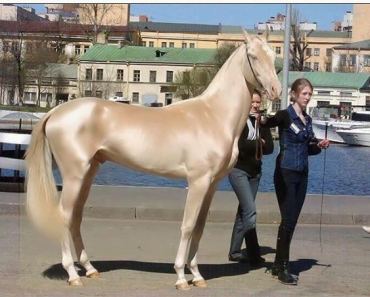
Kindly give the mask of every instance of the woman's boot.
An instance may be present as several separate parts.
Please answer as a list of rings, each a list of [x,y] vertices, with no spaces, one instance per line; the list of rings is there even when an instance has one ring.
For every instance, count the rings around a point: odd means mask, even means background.
[[[265,262],[265,259],[261,257],[260,252],[260,247],[258,243],[257,233],[255,228],[254,228],[250,230],[245,234],[245,239],[248,258],[249,262],[251,266],[255,267],[259,266]]]
[[[284,227],[280,226],[278,231],[277,248],[276,256],[271,273],[273,276],[277,276],[280,282],[284,284],[291,285],[297,285],[297,278],[293,276],[290,272],[289,263],[290,245],[293,235],[293,231],[287,231]]]

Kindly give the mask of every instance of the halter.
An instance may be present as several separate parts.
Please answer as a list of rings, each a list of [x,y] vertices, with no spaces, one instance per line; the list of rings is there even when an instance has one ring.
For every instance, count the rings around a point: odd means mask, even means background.
[[[248,52],[247,53],[247,57],[250,68],[252,73],[262,92],[266,92],[266,91],[259,79],[257,77],[251,63]]]

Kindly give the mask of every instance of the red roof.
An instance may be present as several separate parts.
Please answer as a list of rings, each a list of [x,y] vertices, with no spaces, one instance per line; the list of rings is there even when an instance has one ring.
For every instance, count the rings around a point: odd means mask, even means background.
[[[93,25],[86,25],[76,24],[61,22],[54,22],[46,21],[42,22],[30,21],[8,21],[0,20],[0,33],[20,33],[18,32],[33,34],[40,34],[44,33],[49,34],[86,35],[88,33],[93,33]],[[136,31],[136,30],[129,26],[111,26],[101,25],[99,31],[102,31],[108,28],[110,36],[111,35],[123,34],[121,33]]]

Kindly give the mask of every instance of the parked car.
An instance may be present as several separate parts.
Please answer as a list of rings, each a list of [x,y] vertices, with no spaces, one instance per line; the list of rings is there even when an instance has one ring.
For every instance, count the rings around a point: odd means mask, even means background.
[[[114,97],[110,97],[109,100],[110,101],[112,101],[120,103],[130,104],[130,101],[127,99],[123,97],[117,96],[112,96]]]

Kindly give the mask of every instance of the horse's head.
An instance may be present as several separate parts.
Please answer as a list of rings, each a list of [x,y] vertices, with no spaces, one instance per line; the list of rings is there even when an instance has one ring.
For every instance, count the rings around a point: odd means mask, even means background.
[[[244,74],[247,81],[258,88],[264,89],[271,100],[278,99],[281,93],[282,88],[277,76],[274,65],[276,56],[272,49],[269,46],[267,42],[269,32],[267,27],[265,33],[261,36],[250,36],[244,28],[242,33],[244,34],[247,54],[247,63],[251,71]]]

